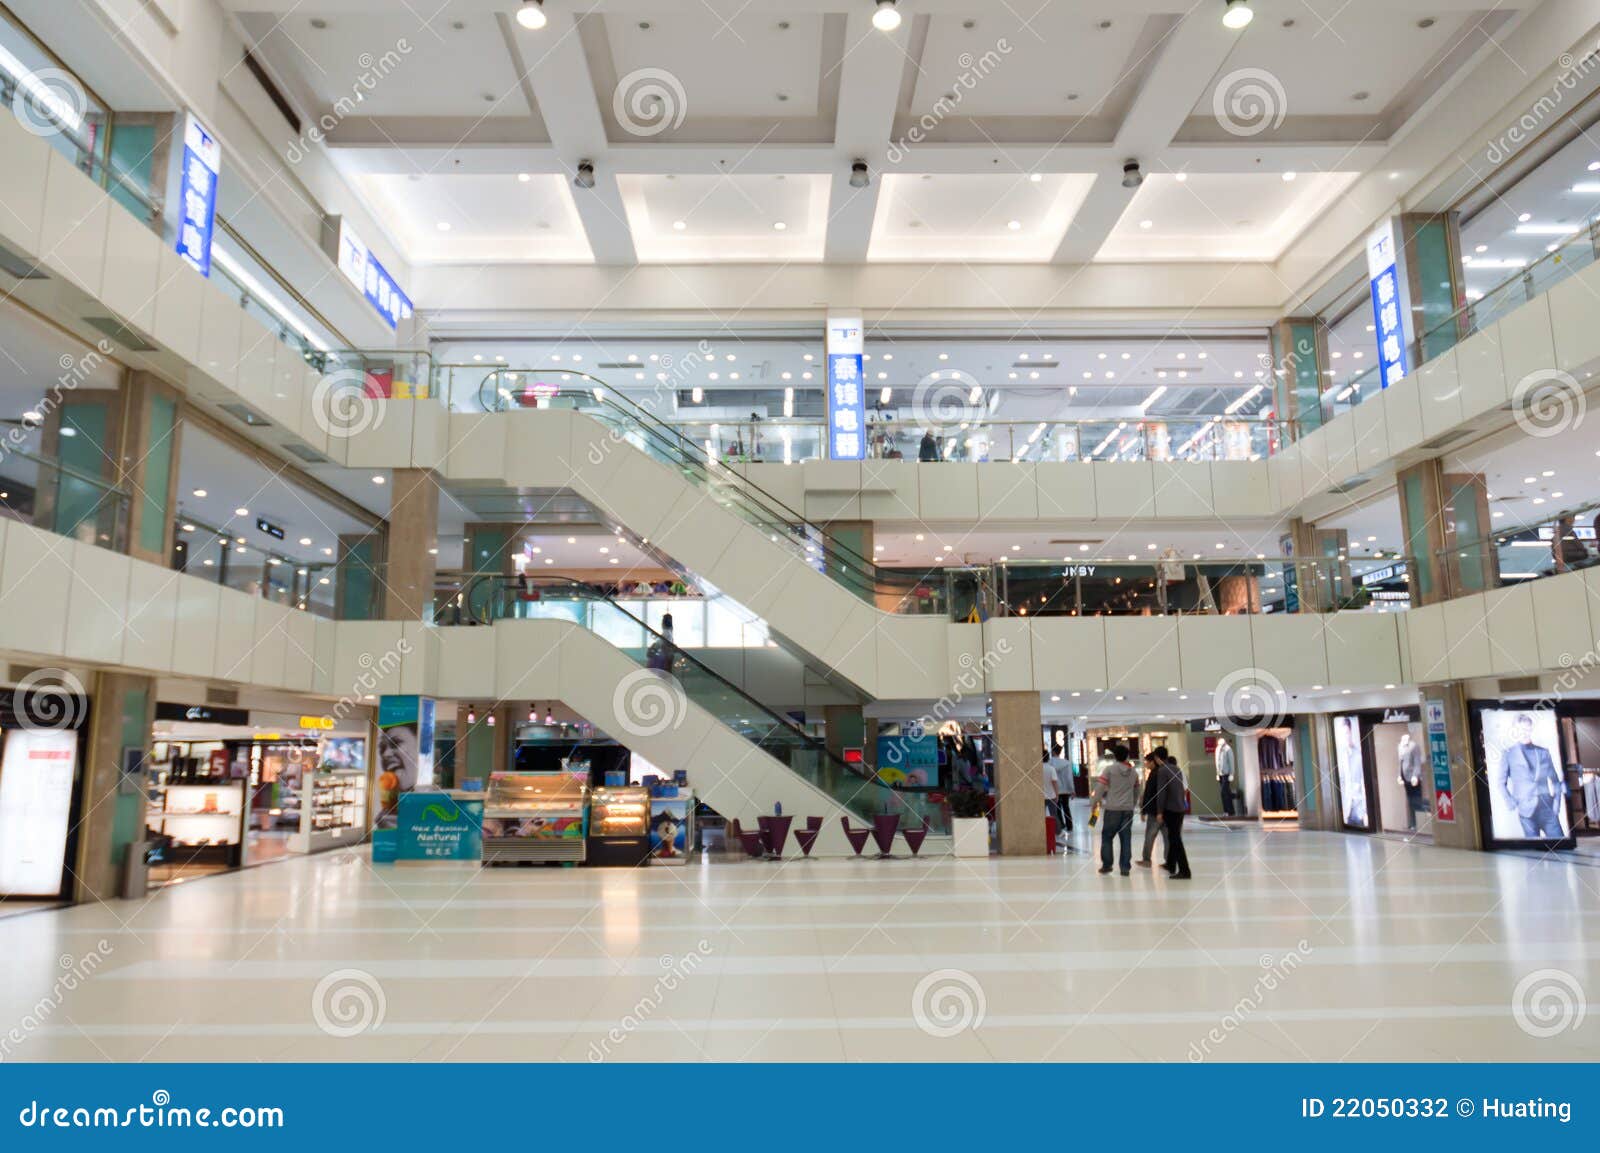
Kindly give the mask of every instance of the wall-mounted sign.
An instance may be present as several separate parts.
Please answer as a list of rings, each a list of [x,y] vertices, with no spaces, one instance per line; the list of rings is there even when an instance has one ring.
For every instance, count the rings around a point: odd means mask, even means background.
[[[1445,707],[1443,701],[1428,698],[1424,704],[1430,762],[1434,778],[1435,800],[1435,819],[1442,822],[1453,822],[1455,815],[1449,753],[1445,717]]]
[[[1370,289],[1376,333],[1381,385],[1385,389],[1407,375],[1411,320],[1408,293],[1401,273],[1393,221],[1388,219],[1368,237],[1366,247]]]
[[[456,799],[443,792],[414,792],[401,796],[399,806],[397,860],[404,861],[478,862],[482,860],[483,801],[479,799]]]
[[[203,276],[209,277],[220,162],[220,144],[192,113],[185,112],[181,168],[177,176],[176,251],[183,260]]]
[[[156,720],[212,723],[224,726],[244,726],[250,723],[249,710],[211,706],[188,705],[158,701],[156,708]]]
[[[835,460],[864,460],[866,444],[863,370],[864,352],[864,332],[862,319],[858,316],[828,318],[826,334],[828,438],[829,458]]]
[[[258,530],[276,539],[281,540],[285,539],[285,530],[280,526],[274,524],[262,518],[256,518],[256,526]]]
[[[365,243],[341,217],[338,222],[336,262],[340,270],[379,313],[391,329],[395,329],[399,322],[412,317],[412,303],[393,278],[373,255]]]
[[[1386,724],[1403,723],[1413,723],[1418,719],[1416,709],[1406,708],[1391,708],[1384,709],[1380,723]]]
[[[313,716],[308,715],[299,717],[299,727],[306,730],[329,731],[335,729],[335,719],[329,716]]]
[[[1359,579],[1362,586],[1368,588],[1394,580],[1404,575],[1406,571],[1404,565],[1390,565],[1361,574]]]

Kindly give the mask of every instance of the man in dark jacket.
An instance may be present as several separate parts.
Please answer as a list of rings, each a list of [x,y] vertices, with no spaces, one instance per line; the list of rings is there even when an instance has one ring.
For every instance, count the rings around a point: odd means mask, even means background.
[[[1146,774],[1139,808],[1145,826],[1142,852],[1137,864],[1141,867],[1149,868],[1153,866],[1153,850],[1156,839],[1159,834],[1162,840],[1164,861],[1163,868],[1170,870],[1170,843],[1159,817],[1160,811],[1156,804],[1161,772],[1161,760],[1154,751],[1144,757]]]
[[[939,462],[938,444],[931,430],[925,430],[924,434],[920,443],[918,461],[923,462]]]
[[[1158,760],[1156,802],[1159,820],[1166,830],[1168,860],[1165,867],[1173,879],[1190,879],[1192,875],[1182,837],[1182,827],[1188,806],[1185,781],[1180,768],[1164,746],[1153,751]]]

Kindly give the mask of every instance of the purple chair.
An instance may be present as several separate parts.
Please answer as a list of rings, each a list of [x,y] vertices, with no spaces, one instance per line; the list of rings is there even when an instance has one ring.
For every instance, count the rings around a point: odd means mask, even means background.
[[[771,815],[758,817],[758,825],[761,831],[761,839],[768,853],[775,857],[781,858],[793,819],[792,816]]]
[[[917,856],[921,847],[929,833],[929,823],[925,817],[922,825],[918,827],[908,827],[901,830],[913,856]]]
[[[804,856],[809,857],[817,839],[821,832],[822,822],[820,818],[808,818],[806,827],[795,830],[795,838]]]
[[[762,841],[763,834],[759,831],[747,831],[743,830],[738,819],[730,821],[730,828],[733,836],[742,846],[747,855],[753,859],[760,859],[764,854],[764,847]]]
[[[846,836],[856,856],[860,856],[872,831],[866,828],[858,829],[851,829],[848,818],[841,815],[840,820]]]
[[[874,815],[872,834],[879,848],[881,857],[891,857],[894,840],[900,821],[900,815],[896,813]]]

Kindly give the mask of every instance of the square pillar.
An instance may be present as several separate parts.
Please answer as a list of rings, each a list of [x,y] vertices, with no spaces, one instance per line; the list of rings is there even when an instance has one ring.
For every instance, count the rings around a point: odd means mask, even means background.
[[[110,900],[118,895],[120,870],[129,845],[145,836],[145,800],[143,780],[125,792],[121,788],[124,753],[131,749],[148,750],[155,714],[155,683],[152,678],[105,672],[96,675],[90,688],[89,725],[79,734],[85,745],[78,845],[72,866],[75,876],[73,899],[84,901]]]
[[[1042,777],[1042,719],[1040,695],[1037,691],[1005,691],[990,693],[995,744],[995,780],[1000,851],[1003,856],[1044,855],[1049,851],[1046,842],[1045,810]]]
[[[437,530],[439,511],[439,483],[436,475],[431,469],[395,469],[391,478],[392,493],[388,524],[383,618],[387,620],[420,621],[431,615],[436,567]]]
[[[1433,829],[1434,844],[1439,847],[1473,850],[1482,849],[1482,842],[1475,780],[1479,770],[1471,736],[1465,685],[1460,682],[1422,684],[1420,691],[1423,703],[1425,772],[1434,775],[1436,796]],[[1437,796],[1442,779],[1442,766],[1436,768],[1433,762],[1433,735],[1428,729],[1431,706],[1442,706],[1453,818],[1441,818]]]
[[[129,372],[124,394],[119,480],[131,497],[128,524],[127,551],[130,556],[165,567],[169,564],[174,543],[182,428],[179,394],[173,387],[146,371]]]

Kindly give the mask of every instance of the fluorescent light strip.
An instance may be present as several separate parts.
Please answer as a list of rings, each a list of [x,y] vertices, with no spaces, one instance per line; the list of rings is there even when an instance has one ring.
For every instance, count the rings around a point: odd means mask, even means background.
[[[224,249],[214,244],[211,257],[260,304],[282,320],[316,350],[326,353],[332,351],[330,346],[316,337],[279,299],[269,292]]]
[[[1242,396],[1231,403],[1225,409],[1225,413],[1230,415],[1236,412],[1263,391],[1264,385],[1257,384]]]

